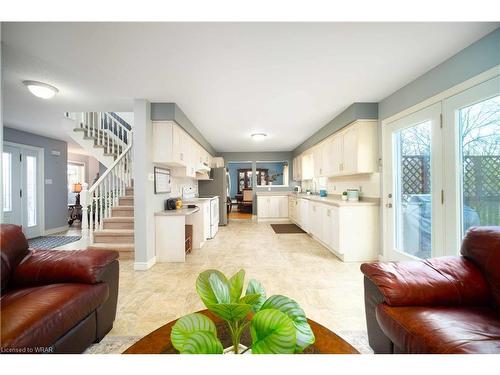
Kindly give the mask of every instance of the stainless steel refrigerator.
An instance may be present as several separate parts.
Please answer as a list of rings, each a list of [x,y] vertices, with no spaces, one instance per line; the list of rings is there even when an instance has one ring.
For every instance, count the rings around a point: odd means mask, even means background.
[[[230,187],[230,177],[225,167],[218,168],[212,168],[210,172],[210,180],[199,180],[198,189],[199,197],[209,198],[215,196],[219,196],[219,225],[227,225],[227,207],[226,202],[229,195]]]

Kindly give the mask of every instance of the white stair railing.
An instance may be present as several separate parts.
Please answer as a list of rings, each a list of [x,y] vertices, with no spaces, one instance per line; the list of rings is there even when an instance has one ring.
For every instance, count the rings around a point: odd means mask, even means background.
[[[87,191],[87,186],[84,186],[81,193],[82,217],[82,235],[90,237],[91,244],[94,240],[94,232],[103,228],[104,219],[111,217],[112,213],[112,207],[116,206],[120,197],[124,196],[126,192],[126,188],[131,186],[132,178],[132,157],[131,153],[132,145],[132,132],[128,132],[128,143],[124,151],[118,156],[114,162]]]
[[[108,112],[83,112],[79,113],[66,113],[66,117],[70,118],[77,122],[79,128],[85,130],[85,135],[94,139],[94,145],[103,147],[105,154],[114,155],[119,155],[125,146],[128,145],[131,140],[131,130],[117,120]]]

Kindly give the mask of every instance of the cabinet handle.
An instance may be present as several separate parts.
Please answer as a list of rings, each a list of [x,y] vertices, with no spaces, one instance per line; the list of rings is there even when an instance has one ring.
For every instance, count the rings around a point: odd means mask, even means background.
[[[180,153],[180,160],[183,160],[183,153]]]

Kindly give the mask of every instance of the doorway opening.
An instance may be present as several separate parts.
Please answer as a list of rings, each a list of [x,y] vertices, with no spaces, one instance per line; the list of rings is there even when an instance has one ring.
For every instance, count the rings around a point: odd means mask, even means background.
[[[229,208],[228,219],[231,220],[251,220],[254,207],[254,199],[255,173],[252,162],[229,162],[227,165],[228,172],[230,177],[229,196],[231,203]]]

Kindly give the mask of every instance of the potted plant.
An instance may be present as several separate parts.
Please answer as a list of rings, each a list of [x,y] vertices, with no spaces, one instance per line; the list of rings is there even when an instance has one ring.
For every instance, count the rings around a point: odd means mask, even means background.
[[[266,293],[262,285],[257,281],[253,279],[248,283],[244,296],[242,296],[245,272],[241,270],[228,279],[223,273],[217,270],[206,270],[199,275],[196,282],[196,291],[209,311],[221,318],[227,323],[231,336],[232,346],[224,349],[217,335],[215,323],[207,316],[199,313],[195,313],[184,316],[177,320],[171,331],[171,341],[174,347],[182,354],[212,354],[233,353],[237,354],[246,352],[254,354],[287,354],[300,353],[308,346],[314,343],[315,339],[304,312],[297,302],[285,296],[276,295],[266,298]],[[246,329],[250,330],[252,342],[251,346],[247,348],[240,343],[241,336]]]

